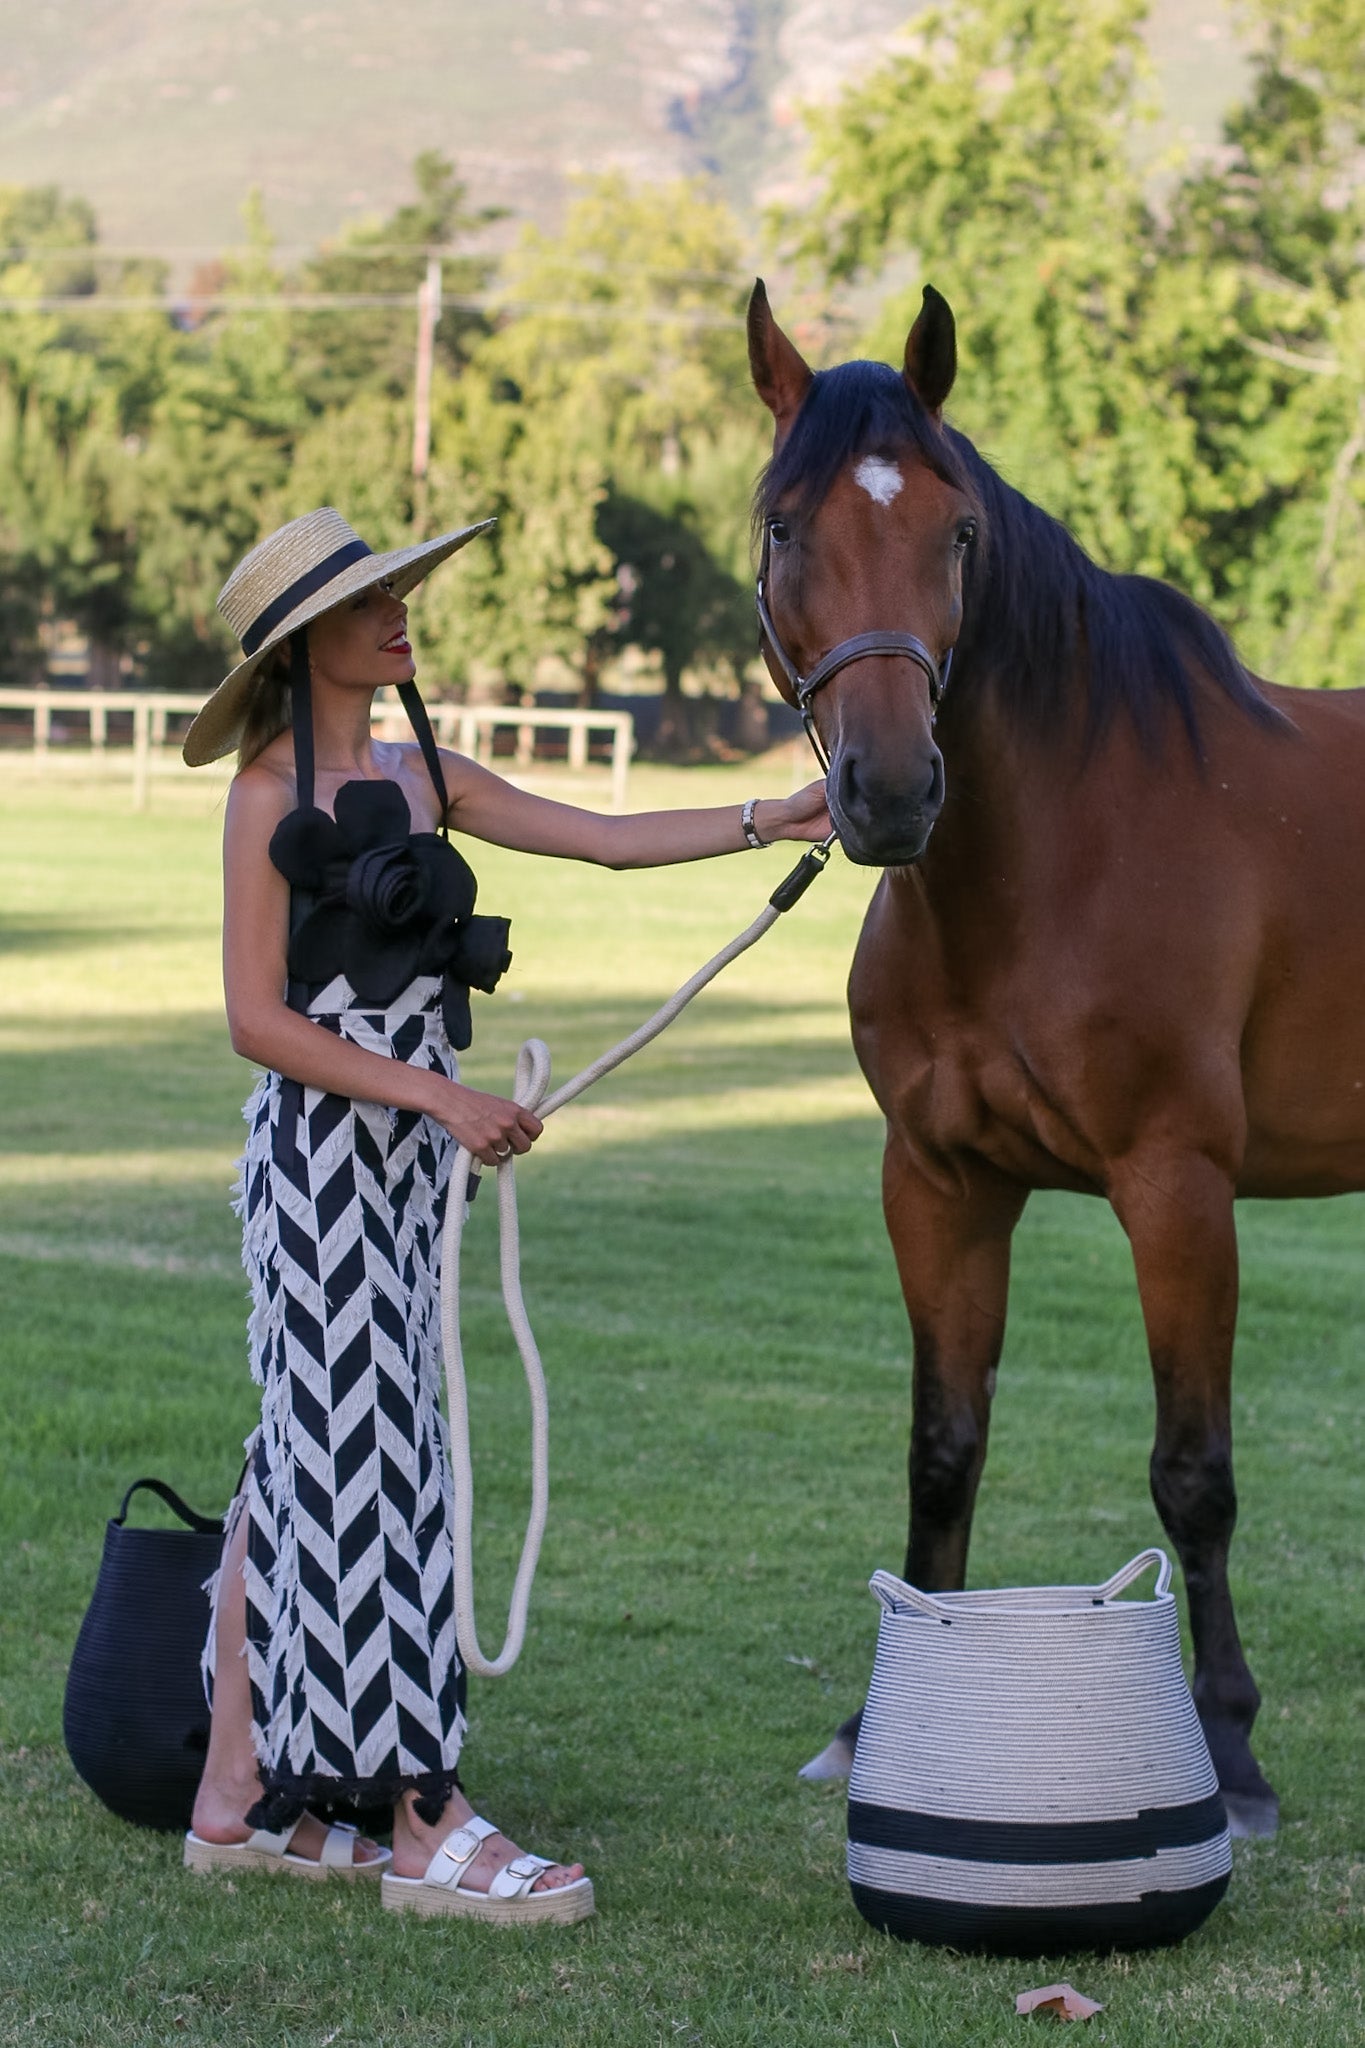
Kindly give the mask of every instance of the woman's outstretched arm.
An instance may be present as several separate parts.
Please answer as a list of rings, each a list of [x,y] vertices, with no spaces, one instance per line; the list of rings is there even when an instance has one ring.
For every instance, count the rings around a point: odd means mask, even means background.
[[[519,1105],[346,1042],[288,1007],[285,1000],[289,888],[268,857],[269,838],[295,799],[277,776],[245,770],[235,779],[228,798],[224,843],[224,984],[231,1042],[238,1054],[313,1088],[430,1115],[487,1165],[507,1148],[524,1153],[542,1128],[539,1118]]]
[[[516,850],[580,860],[616,869],[664,866],[745,850],[748,844],[742,829],[740,805],[606,816],[523,792],[464,756],[442,752],[451,799],[448,822],[461,833]],[[761,840],[820,841],[832,831],[822,781],[815,781],[786,798],[763,799],[755,805],[754,826]]]

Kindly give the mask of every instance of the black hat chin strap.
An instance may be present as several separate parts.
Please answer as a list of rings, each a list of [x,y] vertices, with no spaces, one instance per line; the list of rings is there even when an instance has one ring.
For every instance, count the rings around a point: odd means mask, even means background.
[[[311,673],[306,626],[290,636],[290,679],[297,799],[300,810],[312,809],[315,801],[315,763],[311,692]],[[448,837],[449,795],[430,719],[414,680],[398,685],[398,694],[411,723],[438,799],[440,831]]]
[[[308,811],[314,807],[315,770],[314,765],[314,737],[311,701],[311,674],[307,635],[307,627],[295,631],[290,640],[290,682],[293,738],[298,808]]]
[[[435,789],[438,802],[441,834],[448,838],[448,822],[449,798],[443,770],[429,716],[415,681],[411,680],[398,686],[398,694],[409,718]]]

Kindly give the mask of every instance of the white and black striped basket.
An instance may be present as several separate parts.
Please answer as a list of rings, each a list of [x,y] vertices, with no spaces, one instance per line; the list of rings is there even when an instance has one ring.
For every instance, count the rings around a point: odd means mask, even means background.
[[[1144,1551],[1104,1585],[925,1594],[883,1571],[870,1580],[882,1613],[873,1675],[850,1778],[848,1872],[855,1903],[870,1923],[904,1939],[1013,1954],[1151,1946],[1179,1940],[1201,1924],[1225,1892],[1232,1863],[1227,1821],[1211,1760],[1183,1673],[1169,1559],[1156,1549]],[[1160,1569],[1151,1600],[1118,1598],[1152,1564]]]

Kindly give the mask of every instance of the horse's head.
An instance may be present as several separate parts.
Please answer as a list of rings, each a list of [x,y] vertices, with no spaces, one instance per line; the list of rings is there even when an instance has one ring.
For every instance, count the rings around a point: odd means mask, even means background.
[[[955,371],[955,328],[949,305],[930,287],[907,341],[903,373],[877,363],[851,363],[817,375],[774,321],[761,280],[750,298],[748,321],[750,363],[756,389],[776,419],[774,455],[760,485],[756,513],[761,522],[760,617],[765,658],[779,690],[800,709],[828,760],[828,804],[846,855],[861,864],[886,866],[912,863],[922,855],[944,799],[943,763],[933,733],[934,713],[961,622],[963,559],[980,517],[941,421]]]

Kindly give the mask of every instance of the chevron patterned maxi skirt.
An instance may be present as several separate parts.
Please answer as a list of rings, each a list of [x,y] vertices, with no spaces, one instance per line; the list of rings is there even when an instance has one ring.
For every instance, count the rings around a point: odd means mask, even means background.
[[[443,1201],[455,1144],[440,1126],[423,1116],[299,1087],[269,1072],[245,1106],[250,1133],[238,1193],[252,1301],[249,1335],[252,1370],[263,1391],[262,1414],[238,1508],[249,1517],[245,1577],[254,1741],[266,1792],[252,1814],[254,1825],[280,1828],[307,1803],[341,1799],[378,1807],[414,1787],[434,1820],[454,1784],[464,1724],[453,1615],[449,1453],[440,1407],[439,1257]],[[340,976],[309,1005],[309,1016],[353,1044],[458,1078],[441,1019],[439,981],[419,978],[383,1013],[362,1009]]]

